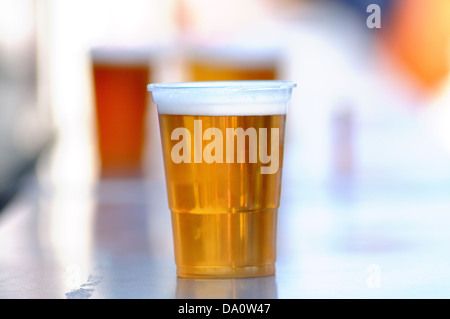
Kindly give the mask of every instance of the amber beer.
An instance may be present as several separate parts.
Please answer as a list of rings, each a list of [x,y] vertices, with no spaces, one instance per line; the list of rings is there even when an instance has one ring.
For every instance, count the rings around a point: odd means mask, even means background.
[[[139,49],[109,48],[97,48],[92,51],[92,63],[95,103],[97,142],[101,173],[101,177],[134,177],[142,175],[144,145],[145,141],[145,119],[148,97],[144,89],[147,85],[150,75],[150,58],[147,50]]]
[[[230,278],[272,275],[275,271],[276,248],[277,212],[280,202],[280,198],[286,107],[293,84],[289,82],[271,81],[232,82],[198,82],[179,84],[149,85],[158,106],[169,206],[171,210],[177,272],[178,276],[193,278]]]
[[[215,79],[218,80],[249,80],[253,79],[266,80],[275,80],[277,77],[277,71],[276,64],[271,61],[266,63],[262,63],[258,65],[252,65],[252,63],[248,63],[244,66],[228,61],[216,61],[212,60],[210,61],[202,59],[193,59],[190,61],[189,70],[193,81],[210,81]]]
[[[258,49],[260,50],[239,47],[231,45],[230,47],[204,47],[191,50],[187,56],[187,71],[192,81],[233,81],[256,80],[275,80],[278,76],[278,53],[272,49]]]

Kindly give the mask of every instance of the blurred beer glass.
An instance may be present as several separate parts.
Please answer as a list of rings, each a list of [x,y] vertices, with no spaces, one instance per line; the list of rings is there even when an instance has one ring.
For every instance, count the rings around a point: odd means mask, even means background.
[[[243,47],[238,45],[223,46],[215,46],[211,45],[211,47],[205,45],[194,49],[188,50],[187,59],[187,69],[189,76],[192,81],[229,81],[252,80],[277,80],[278,57],[276,51],[272,49]]]
[[[91,50],[94,86],[98,150],[101,174],[102,177],[140,177],[143,172],[143,159],[145,140],[145,123],[148,95],[144,90],[151,76],[150,61],[150,50],[143,48],[98,47]]]
[[[152,84],[148,86],[158,107],[169,207],[171,211],[177,272],[179,277],[196,278],[226,278],[253,277],[271,275],[275,273],[277,215],[280,199],[286,113],[294,83],[282,81],[219,81],[215,82],[192,82],[165,84]]]

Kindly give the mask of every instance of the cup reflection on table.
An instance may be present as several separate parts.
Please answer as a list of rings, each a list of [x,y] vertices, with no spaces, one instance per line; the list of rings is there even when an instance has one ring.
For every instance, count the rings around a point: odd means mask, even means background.
[[[148,94],[144,91],[150,77],[150,53],[144,49],[102,47],[93,49],[91,53],[94,85],[97,143],[100,165],[101,177],[140,177],[143,172],[143,159],[145,140],[145,121],[147,108]]]
[[[292,89],[296,85],[291,82],[277,81],[235,81],[231,82],[197,82],[148,85],[158,107],[169,207],[171,211],[177,272],[179,277],[192,278],[229,278],[265,276],[275,274],[277,214],[280,198],[286,112]]]
[[[205,299],[274,299],[278,298],[277,286],[275,276],[266,276],[268,277],[241,279],[194,279],[178,278],[177,281],[175,298],[182,299],[192,299],[196,298]]]

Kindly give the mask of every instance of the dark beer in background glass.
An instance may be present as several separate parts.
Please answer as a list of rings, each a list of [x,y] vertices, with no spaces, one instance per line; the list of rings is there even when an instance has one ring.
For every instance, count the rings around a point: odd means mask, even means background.
[[[94,86],[97,144],[101,173],[101,177],[134,177],[141,176],[143,168],[143,159],[145,140],[145,123],[148,98],[145,88],[150,78],[150,53],[146,50],[138,49],[111,48],[97,48],[92,50],[92,62]]]

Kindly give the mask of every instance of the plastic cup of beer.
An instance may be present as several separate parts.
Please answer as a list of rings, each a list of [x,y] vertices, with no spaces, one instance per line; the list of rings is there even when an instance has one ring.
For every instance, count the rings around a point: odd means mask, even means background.
[[[215,82],[158,83],[147,85],[158,108],[169,207],[171,212],[177,275],[186,278],[233,278],[266,276],[275,274],[277,219],[277,212],[280,202],[286,112],[295,83],[287,81],[219,81]]]
[[[91,53],[94,90],[97,145],[102,177],[140,177],[143,172],[143,158],[145,143],[145,124],[148,96],[145,91],[150,77],[150,51],[146,48],[129,48],[109,46],[93,48]]]

